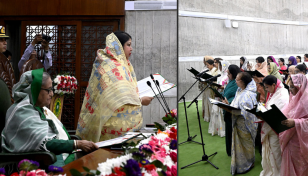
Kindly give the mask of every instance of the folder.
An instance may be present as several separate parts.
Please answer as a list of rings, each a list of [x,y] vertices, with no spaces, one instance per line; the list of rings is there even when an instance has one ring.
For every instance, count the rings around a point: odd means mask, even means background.
[[[283,113],[278,109],[276,105],[271,105],[271,109],[268,110],[264,112],[263,112],[259,110],[258,109],[256,105],[253,109],[250,109],[246,107],[244,107],[246,111],[247,111],[257,116],[258,116],[262,117],[264,121],[268,123],[274,131],[278,134],[282,132],[291,128],[281,124],[281,120],[282,121],[287,119]]]

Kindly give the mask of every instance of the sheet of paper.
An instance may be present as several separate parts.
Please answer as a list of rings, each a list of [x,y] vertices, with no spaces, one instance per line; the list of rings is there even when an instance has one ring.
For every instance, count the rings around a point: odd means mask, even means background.
[[[159,93],[156,86],[155,85],[150,76],[141,80],[137,83],[139,91],[139,97],[150,96],[148,97],[153,97]],[[159,82],[160,88],[162,91],[163,92],[170,90],[172,88],[176,87],[176,85],[172,83],[169,82],[158,73],[154,74],[153,75],[155,80],[156,80]],[[150,81],[151,85],[151,87],[150,88],[147,84],[147,81]],[[154,89],[155,95],[153,92]],[[153,90],[151,88],[152,86]],[[159,97],[161,96],[159,95],[158,95]]]
[[[124,136],[108,140],[104,141],[98,142],[95,144],[99,147],[104,147],[113,145],[120,144],[127,140],[136,136],[140,134],[141,133],[126,133]]]

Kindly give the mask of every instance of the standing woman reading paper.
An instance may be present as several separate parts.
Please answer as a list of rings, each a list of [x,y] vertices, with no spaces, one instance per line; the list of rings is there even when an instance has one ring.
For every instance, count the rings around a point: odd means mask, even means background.
[[[263,170],[259,176],[276,175],[280,175],[281,157],[281,151],[279,142],[279,138],[278,134],[274,131],[272,129],[266,122],[263,121],[261,131],[262,153],[262,162],[261,162]],[[271,109],[271,105],[275,104],[280,110],[289,102],[289,94],[287,89],[285,89],[283,83],[273,75],[269,75],[263,79],[263,83],[267,93],[266,106],[265,104],[266,109]]]
[[[205,121],[209,122],[211,118],[211,110],[213,105],[208,101],[208,98],[210,98],[214,99],[214,93],[211,89],[207,89],[203,92],[202,97],[202,112],[204,121]],[[212,57],[210,56],[205,56],[204,59],[204,64],[209,71],[206,73],[213,76],[220,74],[220,71],[215,67],[214,66],[214,61]],[[199,90],[201,91],[209,84],[205,83],[200,83],[199,81]]]
[[[241,72],[240,68],[236,65],[230,65],[228,68],[227,72],[228,80],[229,80],[227,85],[224,90],[223,95],[225,98],[226,99],[222,101],[227,104],[231,104],[235,96],[238,87],[236,83],[235,79],[240,72]],[[232,118],[230,117],[233,115],[229,112],[224,110],[225,133],[226,151],[228,156],[231,156],[232,138]]]
[[[237,76],[235,80],[238,87],[235,97],[231,104],[234,108],[239,108],[240,110],[231,111],[226,108],[226,110],[232,113],[232,124],[233,130],[232,134],[231,165],[231,174],[233,175],[241,173],[245,173],[249,171],[254,166],[255,158],[255,140],[257,132],[257,126],[259,126],[255,123],[256,119],[256,116],[246,111],[244,107],[253,108],[256,103],[257,105],[256,94],[256,83],[252,79],[249,73],[245,72],[240,72]],[[229,102],[223,101],[227,104]]]
[[[281,148],[282,154],[281,170],[280,172],[281,176],[289,176],[293,175],[300,176],[306,176],[308,172],[308,130],[308,110],[307,106],[308,98],[308,82],[305,75],[299,74],[291,75],[291,80],[289,84],[290,88],[290,95],[289,104],[285,106],[282,110],[283,113],[288,119],[281,122],[282,124],[292,128],[283,132],[279,133],[279,140]]]
[[[115,138],[129,131],[139,130],[142,126],[143,120],[141,112],[141,105],[149,105],[153,98],[154,97],[142,97],[140,100],[137,85],[137,79],[132,65],[129,60],[129,58],[132,52],[132,38],[127,32],[118,31],[110,34],[106,38],[106,48],[97,50],[97,56],[93,64],[93,68],[87,89],[85,95],[77,127],[76,134],[85,139],[95,142],[107,140]]]

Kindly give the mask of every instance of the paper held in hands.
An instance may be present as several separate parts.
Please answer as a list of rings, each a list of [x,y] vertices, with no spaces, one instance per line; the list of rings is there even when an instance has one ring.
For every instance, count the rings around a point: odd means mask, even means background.
[[[282,121],[287,119],[282,112],[278,109],[276,105],[271,105],[271,109],[267,110],[263,105],[257,104],[259,105],[251,109],[247,107],[244,107],[246,110],[247,111],[257,116],[260,116],[264,121],[268,123],[274,131],[278,134],[282,132],[291,128],[281,124],[281,120]]]
[[[114,145],[123,144],[127,141],[136,137],[142,134],[142,133],[129,132],[124,135],[124,136],[112,139],[99,142],[95,143],[99,148],[104,147],[106,147]]]
[[[140,98],[145,96],[152,97],[153,97],[159,93],[156,86],[155,85],[150,76],[138,81],[137,86],[138,84],[139,96]],[[157,80],[159,82],[160,88],[162,92],[165,92],[175,87],[176,87],[176,85],[167,81],[167,80],[158,73],[154,74],[153,73],[154,79],[155,80]],[[151,85],[151,87],[150,88],[147,84],[147,81],[150,81]],[[153,92],[151,88],[152,87],[155,92],[155,94]]]
[[[210,103],[216,105],[220,107],[221,106],[227,108],[231,110],[240,110],[240,109],[235,107],[221,102],[213,99],[209,98]]]

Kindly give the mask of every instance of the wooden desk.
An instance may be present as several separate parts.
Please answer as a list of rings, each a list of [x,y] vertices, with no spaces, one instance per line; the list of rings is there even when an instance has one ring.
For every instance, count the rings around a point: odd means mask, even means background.
[[[62,167],[64,171],[62,174],[66,174],[67,176],[71,176],[70,169],[75,169],[81,172],[85,172],[83,168],[82,167],[84,166],[90,169],[91,170],[97,170],[98,164],[106,161],[108,157],[109,158],[115,158],[125,153],[121,150],[117,150],[103,149],[101,148],[97,150],[78,159]]]

